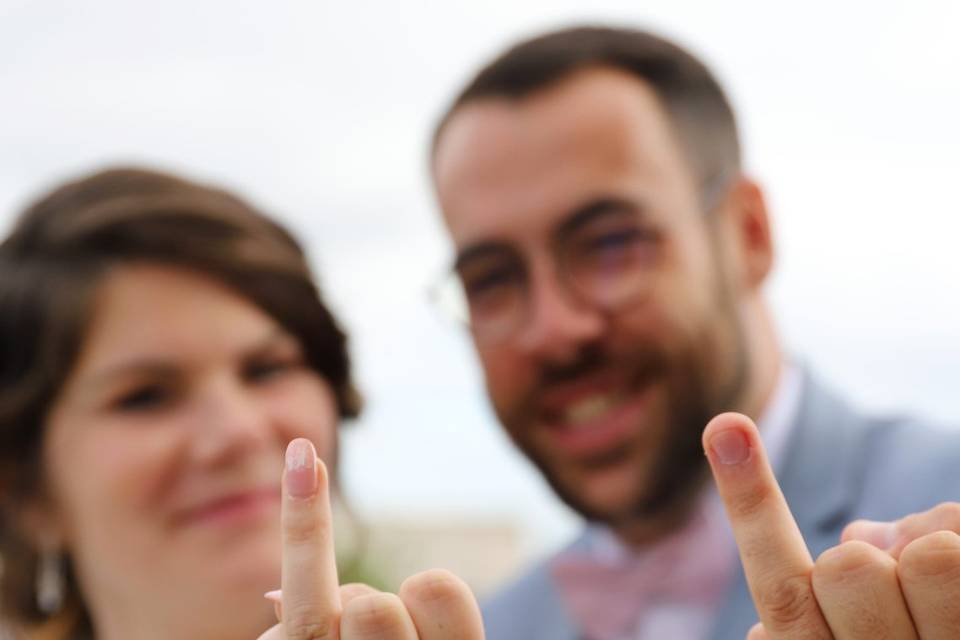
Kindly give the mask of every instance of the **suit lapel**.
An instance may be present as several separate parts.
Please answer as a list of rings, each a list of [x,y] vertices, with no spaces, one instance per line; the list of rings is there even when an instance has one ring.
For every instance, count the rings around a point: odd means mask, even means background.
[[[518,590],[501,594],[499,598],[508,597],[509,615],[498,615],[487,619],[487,637],[491,640],[579,640],[579,631],[567,610],[551,574],[550,560],[539,564],[526,576]],[[584,552],[589,546],[590,529],[586,529],[560,553],[575,551]]]
[[[550,575],[549,562],[543,566],[548,575],[550,587],[548,596],[554,604],[557,613],[551,620],[549,624],[539,628],[536,640],[581,640],[580,632],[576,623],[572,618],[562,600],[555,582]],[[591,543],[591,536],[596,534],[588,526],[564,551],[564,553],[587,553]]]
[[[576,625],[567,611],[556,589],[555,584],[549,574],[548,565],[544,565],[549,585],[545,595],[549,602],[544,608],[555,613],[536,627],[535,637],[529,640],[578,640],[579,634]]]
[[[826,549],[839,543],[839,534],[850,518],[862,489],[865,467],[870,461],[862,454],[868,423],[852,411],[848,405],[815,382],[809,375],[805,375],[805,398],[784,466],[778,477],[787,501],[814,558]]]

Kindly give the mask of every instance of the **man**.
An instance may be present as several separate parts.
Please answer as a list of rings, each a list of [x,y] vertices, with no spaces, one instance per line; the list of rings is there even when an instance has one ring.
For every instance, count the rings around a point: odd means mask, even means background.
[[[750,637],[881,637],[873,631],[889,628],[954,635],[960,611],[921,614],[914,630],[912,592],[896,580],[907,559],[928,560],[937,550],[917,554],[851,542],[814,564],[810,556],[838,544],[844,525],[856,518],[889,519],[957,497],[960,442],[916,426],[862,418],[784,355],[762,290],[775,256],[762,189],[742,172],[736,121],[720,86],[701,63],[674,45],[648,33],[621,29],[575,28],[542,36],[515,46],[482,70],[454,101],[436,131],[430,164],[438,200],[458,255],[449,285],[464,304],[492,403],[510,438],[542,472],[556,494],[590,523],[580,539],[521,578],[484,607],[490,640],[613,640],[645,638],[743,639],[759,616],[763,623]],[[844,578],[857,559],[886,580],[874,600],[862,599],[862,583]],[[912,521],[914,539],[959,521],[949,505]],[[860,523],[845,534],[884,547],[877,524]],[[732,410],[758,420],[767,454],[748,418],[732,415],[711,417]],[[768,465],[775,470],[802,535],[801,539]],[[720,498],[710,482],[705,447],[716,475]],[[747,572],[736,561],[739,542]]]

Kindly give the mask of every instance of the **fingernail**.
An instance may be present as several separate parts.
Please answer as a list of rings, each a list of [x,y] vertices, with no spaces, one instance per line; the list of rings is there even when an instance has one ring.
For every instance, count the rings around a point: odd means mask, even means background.
[[[743,433],[739,429],[729,428],[714,435],[710,440],[709,444],[717,459],[724,465],[734,465],[739,464],[745,461],[749,458],[750,451],[749,442]]]
[[[272,602],[277,603],[282,603],[282,590],[274,590],[265,593],[264,598]]]
[[[302,438],[294,439],[288,446],[285,455],[286,474],[286,483],[288,494],[296,498],[307,498],[315,495],[317,489],[316,456],[314,448],[310,441]]]
[[[881,549],[885,550],[893,546],[897,533],[895,523],[891,522],[862,520],[857,523],[856,533],[856,537],[860,540]]]

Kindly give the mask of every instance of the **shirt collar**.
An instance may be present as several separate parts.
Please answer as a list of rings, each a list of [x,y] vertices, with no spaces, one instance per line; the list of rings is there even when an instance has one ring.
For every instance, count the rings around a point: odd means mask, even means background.
[[[781,471],[790,437],[794,429],[802,395],[803,377],[797,367],[786,362],[781,368],[773,395],[757,424],[772,467],[777,475]]]

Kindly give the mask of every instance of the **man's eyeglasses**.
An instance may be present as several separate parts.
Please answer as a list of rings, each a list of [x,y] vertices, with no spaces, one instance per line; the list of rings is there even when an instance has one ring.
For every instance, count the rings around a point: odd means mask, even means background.
[[[662,249],[662,234],[631,203],[614,200],[603,200],[594,203],[574,215],[558,229],[551,244],[551,253],[557,277],[573,300],[595,308],[612,311],[636,302],[648,292]],[[531,305],[531,278],[529,264],[517,248],[505,242],[491,241],[471,246],[460,253],[451,272],[431,290],[431,297],[444,312],[465,323],[479,342],[490,343],[508,340],[520,330],[529,318]]]

